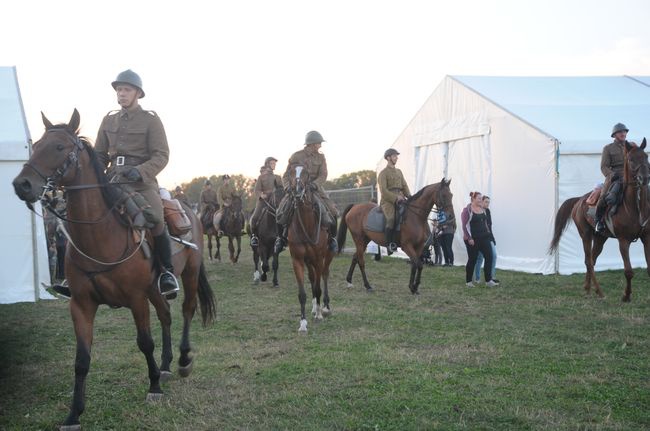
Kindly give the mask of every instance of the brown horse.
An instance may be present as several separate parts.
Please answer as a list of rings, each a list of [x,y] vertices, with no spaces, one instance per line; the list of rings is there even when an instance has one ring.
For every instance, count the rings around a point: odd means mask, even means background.
[[[170,328],[171,324],[170,306],[155,286],[154,264],[149,254],[141,250],[143,232],[138,236],[136,231],[125,225],[116,209],[119,203],[115,197],[115,186],[110,184],[87,139],[78,136],[79,116],[76,108],[68,125],[53,125],[43,116],[46,129],[44,135],[33,145],[33,154],[13,182],[16,194],[30,206],[47,192],[60,188],[67,190],[67,221],[70,239],[65,259],[65,270],[71,292],[70,311],[76,336],[75,379],[72,406],[62,429],[80,429],[79,417],[85,408],[85,384],[90,364],[90,356],[95,315],[100,304],[130,308],[137,328],[137,344],[147,360],[149,383],[147,400],[157,400],[163,395],[160,385],[161,369],[168,376],[172,357]],[[198,250],[185,248],[174,255],[174,265],[176,272],[181,274],[184,290],[183,315],[184,319],[182,340],[180,346],[179,370],[182,376],[188,375],[192,366],[189,336],[190,324],[197,307],[197,292],[199,297],[204,326],[215,318],[215,301],[202,263],[202,246]],[[149,301],[154,305],[162,327],[162,361],[160,370],[154,358],[154,345],[150,328]],[[194,238],[201,238],[201,228],[196,217],[190,209],[186,207],[186,213],[193,223],[192,232]]]
[[[646,146],[645,137],[640,147],[633,144],[626,144],[625,150],[623,199],[616,213],[611,218],[611,228],[619,243],[619,250],[623,259],[627,284],[621,301],[629,303],[631,295],[631,283],[634,273],[630,263],[629,252],[630,243],[640,238],[643,242],[648,274],[650,275],[650,230],[647,225],[650,218],[650,206],[648,202],[648,182],[650,178],[650,166],[648,162],[648,157],[644,150]],[[585,259],[586,272],[584,286],[585,293],[589,295],[592,283],[598,296],[603,298],[603,293],[595,276],[594,267],[597,259],[601,252],[609,236],[595,232],[593,219],[586,214],[590,206],[586,203],[589,192],[581,197],[570,198],[563,203],[559,209],[555,219],[554,236],[551,243],[549,253],[557,251],[562,234],[568,225],[569,219],[573,219],[582,240]]]
[[[220,252],[220,244],[218,235],[213,223],[213,217],[216,211],[220,208],[212,206],[208,206],[202,210],[201,219],[201,223],[203,227],[203,232],[207,237],[207,241],[209,260],[211,261],[213,260],[212,245],[212,240],[214,237],[216,246],[216,251],[214,255],[214,259],[220,262],[221,261]]]
[[[308,172],[302,165],[296,164],[291,167],[292,175],[288,192],[294,210],[288,228],[288,244],[299,292],[299,300],[301,308],[300,332],[307,332],[307,322],[305,314],[306,295],[304,285],[304,271],[306,266],[312,290],[312,313],[316,322],[320,321],[331,314],[328,290],[329,267],[335,253],[329,249],[328,227],[322,221],[321,216],[322,212],[308,178]],[[323,294],[323,304],[321,308],[321,293]],[[322,277],[323,287],[321,292],[321,279]]]
[[[269,198],[263,201],[264,206],[257,221],[257,233],[259,245],[255,247],[251,246],[253,253],[253,259],[255,271],[253,278],[255,283],[267,281],[267,274],[271,268],[273,271],[273,287],[279,287],[278,278],[278,254],[274,252],[274,244],[278,234],[278,230],[276,218],[276,212],[277,205],[285,194],[281,188],[277,188],[274,193],[271,194]],[[272,259],[271,266],[269,268],[269,259]]]
[[[224,234],[228,239],[228,247],[231,263],[236,263],[237,262],[241,252],[241,239],[245,221],[242,212],[242,199],[239,197],[233,197],[231,205],[223,207],[223,216],[221,222],[221,226]],[[220,246],[219,239],[217,239],[217,253],[219,253]],[[236,254],[235,252],[234,241],[236,241]]]
[[[453,195],[449,187],[451,181],[443,178],[442,182],[426,186],[406,200],[406,207],[400,230],[396,234],[396,238],[401,248],[410,258],[411,270],[409,288],[412,294],[417,295],[420,282],[423,264],[420,257],[431,233],[428,224],[428,218],[434,205],[453,218],[454,214],[452,202]],[[369,212],[378,205],[372,203],[350,205],[344,210],[338,232],[339,254],[344,246],[348,227],[350,231],[356,247],[346,279],[350,288],[352,284],[352,278],[355,267],[358,264],[361,271],[365,288],[369,291],[374,290],[368,280],[365,270],[365,252],[368,244],[371,240],[380,245],[386,245],[383,230],[379,232],[371,231],[366,228]]]

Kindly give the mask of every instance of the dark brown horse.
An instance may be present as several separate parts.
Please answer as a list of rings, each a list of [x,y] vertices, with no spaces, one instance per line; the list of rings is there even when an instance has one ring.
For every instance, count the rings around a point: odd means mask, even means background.
[[[292,201],[294,212],[288,227],[288,243],[295,275],[299,291],[299,300],[301,308],[300,332],[307,332],[307,322],[305,313],[306,295],[304,284],[304,271],[307,267],[308,275],[312,290],[312,313],[316,322],[320,321],[331,314],[328,290],[329,267],[335,253],[329,249],[328,228],[320,217],[322,213],[308,178],[308,171],[301,165],[293,165],[289,191],[289,197]],[[323,297],[323,304],[321,308],[321,292]],[[324,286],[321,291],[321,278]]]
[[[79,418],[85,407],[85,385],[89,367],[95,315],[100,304],[130,308],[137,328],[137,344],[147,360],[149,383],[147,400],[157,400],[163,395],[160,385],[161,370],[170,376],[169,366],[172,358],[170,327],[171,317],[169,305],[156,288],[153,259],[141,250],[142,236],[124,223],[115,209],[119,202],[115,200],[114,186],[110,184],[88,141],[78,135],[79,113],[75,110],[68,125],[53,125],[43,116],[46,131],[39,141],[34,144],[32,155],[13,183],[16,194],[30,205],[41,198],[45,192],[63,188],[67,190],[67,221],[70,239],[65,259],[65,270],[71,292],[70,309],[76,336],[75,378],[73,399],[69,414],[64,423],[64,429],[80,429]],[[192,366],[189,336],[190,324],[197,307],[197,293],[199,297],[204,326],[215,318],[215,301],[202,263],[202,248],[199,242],[199,250],[185,248],[174,255],[174,268],[182,277],[184,291],[183,314],[184,319],[182,340],[180,346],[179,370],[182,376],[188,375]],[[154,305],[162,327],[162,362],[159,370],[154,357],[154,345],[150,328],[149,301]],[[194,238],[201,238],[201,226],[190,208],[185,209],[193,224],[192,233]]]
[[[648,182],[650,178],[650,166],[648,162],[648,157],[644,150],[646,146],[645,137],[640,147],[632,144],[626,144],[624,170],[623,200],[616,213],[611,218],[611,228],[619,243],[619,248],[624,264],[624,271],[627,282],[622,301],[629,302],[631,297],[631,283],[634,273],[630,262],[629,251],[630,243],[640,238],[643,242],[648,274],[650,275],[650,230],[647,225],[650,218],[650,206],[648,202]],[[592,283],[598,297],[604,297],[601,288],[596,279],[594,269],[596,261],[609,237],[595,232],[593,218],[588,215],[589,205],[586,203],[589,193],[579,197],[571,198],[565,201],[558,210],[555,221],[554,236],[551,243],[549,253],[557,251],[562,234],[568,225],[570,218],[574,221],[583,243],[586,271],[584,286],[585,293],[589,295]]]
[[[252,247],[255,272],[253,278],[255,283],[267,281],[267,274],[271,268],[273,271],[273,287],[279,287],[278,278],[278,254],[274,252],[274,244],[278,234],[278,229],[276,219],[276,210],[277,206],[284,194],[282,188],[277,188],[275,192],[270,195],[269,198],[263,201],[264,206],[257,221],[257,226],[258,246]],[[269,259],[272,259],[271,267],[269,267]]]
[[[449,187],[451,181],[443,178],[442,182],[426,186],[408,199],[400,231],[394,233],[401,248],[410,258],[411,268],[409,287],[412,294],[420,294],[418,292],[423,264],[420,258],[430,234],[428,218],[434,205],[453,218],[454,214],[452,202],[453,195]],[[358,264],[361,271],[365,288],[369,291],[373,290],[365,271],[365,252],[368,244],[371,240],[380,245],[386,246],[383,230],[379,232],[371,231],[366,228],[366,222],[370,211],[378,206],[372,203],[350,205],[343,211],[337,237],[340,253],[345,243],[348,228],[351,232],[356,248],[346,279],[350,288],[352,284],[352,278],[355,267]]]
[[[207,237],[207,241],[209,260],[211,261],[213,260],[212,245],[212,240],[214,237],[216,246],[216,251],[214,255],[214,259],[220,262],[221,261],[220,252],[220,244],[218,235],[213,223],[213,219],[214,215],[219,208],[212,206],[208,206],[202,210],[201,218],[201,222],[203,227],[203,232]]]
[[[233,197],[231,205],[223,207],[223,216],[221,222],[221,226],[224,234],[228,239],[228,245],[230,260],[233,264],[237,262],[241,252],[241,239],[243,232],[245,221],[242,212],[242,199],[239,197]],[[220,244],[219,243],[219,239],[217,239],[217,253],[219,253]],[[236,251],[235,253],[234,240],[236,243]]]

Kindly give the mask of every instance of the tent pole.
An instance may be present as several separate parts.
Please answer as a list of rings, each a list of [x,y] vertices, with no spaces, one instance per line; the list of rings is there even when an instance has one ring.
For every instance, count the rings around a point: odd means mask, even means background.
[[[559,208],[559,161],[560,153],[559,146],[560,142],[556,139],[554,139],[555,153],[555,174],[554,195],[555,193],[554,202],[554,213],[556,216]],[[559,275],[559,261],[560,247],[555,251],[554,261],[555,269],[555,273]]]

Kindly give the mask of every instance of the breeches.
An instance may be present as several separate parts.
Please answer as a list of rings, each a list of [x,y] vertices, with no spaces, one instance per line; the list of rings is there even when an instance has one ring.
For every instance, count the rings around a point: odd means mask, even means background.
[[[163,233],[164,227],[165,226],[164,221],[162,201],[158,189],[154,189],[149,185],[141,183],[137,183],[130,185],[134,191],[136,191],[142,195],[150,205],[152,210],[155,214],[160,222],[154,226],[151,230],[153,236],[157,236]]]
[[[384,202],[380,204],[382,210],[385,216],[386,222],[386,227],[389,228],[393,229],[395,225],[395,205],[392,203],[388,203]]]

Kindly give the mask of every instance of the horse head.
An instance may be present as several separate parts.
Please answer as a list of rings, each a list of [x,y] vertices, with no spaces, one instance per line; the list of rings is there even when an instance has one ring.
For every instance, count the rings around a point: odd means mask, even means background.
[[[647,153],[644,151],[647,144],[645,137],[640,146],[626,142],[625,146],[626,148],[626,160],[628,175],[633,178],[638,186],[647,186],[650,179],[650,166]]]
[[[68,184],[75,178],[79,167],[79,154],[84,148],[84,144],[78,134],[80,119],[79,112],[75,109],[68,124],[53,125],[42,113],[42,119],[46,129],[43,135],[33,146],[33,153],[19,174],[13,181],[14,191],[19,198],[28,203],[32,203],[44,197],[45,193],[54,190],[57,186]]]
[[[447,180],[444,177],[439,184],[438,190],[434,199],[436,207],[440,210],[443,210],[447,216],[447,220],[452,220],[455,216],[452,200],[453,202],[453,194],[450,189],[451,179]]]
[[[305,194],[310,187],[309,174],[305,166],[301,164],[294,164],[289,167],[290,173],[289,189],[292,194],[296,198],[301,201],[305,199]]]

